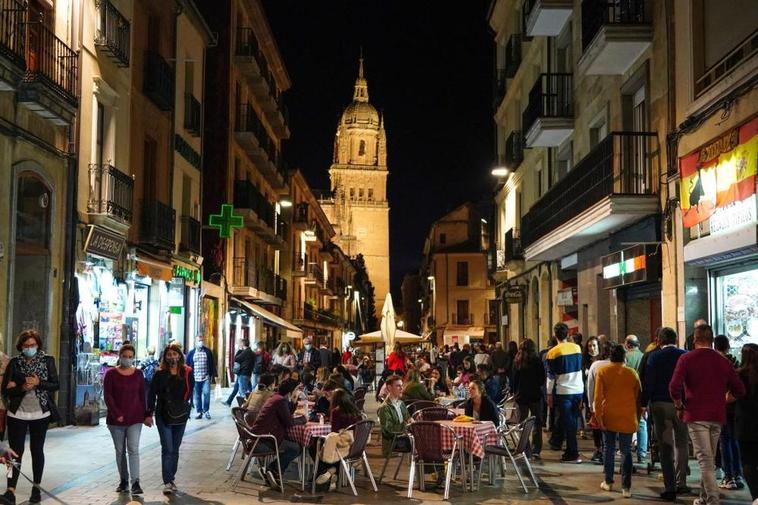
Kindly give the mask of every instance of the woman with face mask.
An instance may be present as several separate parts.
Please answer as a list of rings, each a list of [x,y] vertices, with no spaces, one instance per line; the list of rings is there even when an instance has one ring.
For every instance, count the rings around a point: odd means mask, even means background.
[[[11,449],[17,453],[19,465],[24,451],[26,435],[29,431],[34,484],[29,503],[41,503],[40,485],[44,467],[44,444],[49,424],[59,421],[59,416],[53,395],[59,388],[59,381],[54,358],[45,354],[42,350],[42,341],[39,333],[35,330],[25,330],[17,338],[16,349],[21,353],[10,360],[3,379],[2,390],[7,402],[7,425],[8,441]],[[11,475],[7,481],[7,491],[2,497],[5,503],[16,504],[15,493],[19,473],[15,466]]]
[[[152,419],[147,413],[144,388],[145,383],[142,371],[134,367],[135,348],[129,344],[123,344],[119,351],[119,358],[117,366],[109,370],[105,375],[103,384],[104,398],[108,410],[106,422],[112,437],[116,454],[116,462],[120,477],[120,482],[115,492],[126,493],[130,491],[129,485],[131,475],[131,495],[139,495],[143,493],[140,485],[139,460],[139,444],[142,425],[152,426]]]
[[[287,343],[282,342],[276,349],[272,358],[272,364],[286,367],[290,370],[294,370],[297,365],[297,359],[290,345]]]
[[[178,466],[179,450],[190,413],[190,400],[194,386],[194,374],[192,368],[184,364],[184,357],[179,346],[175,344],[169,344],[163,352],[159,369],[155,374],[148,395],[148,412],[150,416],[155,415],[155,422],[158,429],[162,448],[161,455],[162,476],[164,485],[163,494],[168,496],[173,494],[177,489],[175,478]]]

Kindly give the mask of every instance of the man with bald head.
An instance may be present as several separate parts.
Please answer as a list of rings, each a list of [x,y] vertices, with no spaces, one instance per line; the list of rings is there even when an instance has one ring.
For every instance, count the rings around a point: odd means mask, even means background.
[[[698,319],[694,322],[693,329],[693,333],[692,333],[686,337],[685,342],[684,348],[689,351],[694,349],[694,330],[700,326],[708,325],[708,322],[704,319]]]

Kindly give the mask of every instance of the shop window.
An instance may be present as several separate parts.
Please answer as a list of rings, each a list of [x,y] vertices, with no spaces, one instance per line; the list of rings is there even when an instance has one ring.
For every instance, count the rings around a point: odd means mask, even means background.
[[[730,341],[731,352],[739,358],[741,347],[747,343],[758,343],[758,265],[753,264],[750,268],[716,273],[715,278],[715,299],[713,303],[716,312],[715,316],[717,333],[726,335]]]
[[[12,335],[16,335],[25,329],[33,328],[39,330],[45,336],[48,331],[48,318],[50,279],[50,249],[52,192],[35,174],[27,172],[18,177],[15,198],[14,220],[15,224],[15,246],[14,257],[10,263],[13,267],[13,283],[11,292],[13,299]]]

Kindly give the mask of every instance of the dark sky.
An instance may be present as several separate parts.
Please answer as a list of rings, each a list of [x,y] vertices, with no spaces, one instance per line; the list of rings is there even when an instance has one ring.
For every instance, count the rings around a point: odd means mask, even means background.
[[[392,293],[398,306],[402,275],[419,267],[424,239],[431,223],[465,200],[481,200],[491,194],[492,182],[489,175],[493,157],[492,84],[493,40],[486,21],[489,0],[442,2],[427,0],[335,0],[323,1],[289,0],[263,0],[293,85],[286,95],[292,136],[285,148],[291,163],[303,170],[313,188],[329,190],[328,169],[331,162],[334,135],[342,110],[351,101],[360,50],[363,46],[370,102],[385,115],[388,148]]]

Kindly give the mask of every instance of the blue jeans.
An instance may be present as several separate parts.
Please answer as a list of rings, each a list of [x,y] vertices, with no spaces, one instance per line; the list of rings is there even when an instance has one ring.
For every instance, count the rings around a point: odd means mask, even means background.
[[[254,391],[257,390],[257,386],[259,381],[260,375],[260,374],[253,373],[251,376],[250,391]]]
[[[131,483],[140,480],[140,467],[139,444],[142,426],[141,422],[128,426],[107,425],[113,440],[116,456],[116,460],[121,482],[129,482],[131,472]],[[127,452],[128,454],[128,467],[127,464]]]
[[[174,481],[178,466],[179,454],[179,449],[182,441],[186,426],[186,422],[181,424],[173,425],[166,425],[161,416],[156,416],[156,425],[159,434],[161,446],[161,462],[163,483],[167,484]]]
[[[554,395],[554,404],[559,414],[559,419],[561,433],[566,442],[566,449],[563,456],[567,458],[576,458],[579,454],[578,450],[577,437],[579,406],[583,398],[583,394],[574,394],[570,395]]]
[[[237,394],[245,398],[250,392],[250,377],[243,375],[237,375],[233,389],[230,394],[226,401],[227,404],[231,404]]]
[[[297,442],[285,439],[278,442],[279,456],[282,474],[285,472],[291,462],[297,458],[301,454],[302,448]],[[278,472],[277,463],[275,459],[266,468],[278,477],[281,477]],[[273,450],[273,445],[271,441],[267,440],[262,440],[259,445],[262,448],[269,450]]]
[[[648,432],[647,425],[645,417],[640,417],[638,430],[637,433],[637,454],[640,459],[646,456],[648,451]]]
[[[720,436],[720,444],[722,460],[722,467],[724,471],[724,475],[726,479],[732,479],[738,477],[742,477],[743,473],[740,450],[734,431],[734,423],[728,420],[726,425],[723,426]]]
[[[210,377],[203,381],[196,381],[194,385],[194,403],[198,413],[200,414],[209,412],[210,400]]]
[[[633,434],[629,433],[620,433],[609,431],[604,431],[604,466],[605,482],[611,485],[614,481],[614,472],[615,460],[616,440],[618,439],[621,456],[621,471],[622,489],[631,489],[632,463],[631,447]]]

